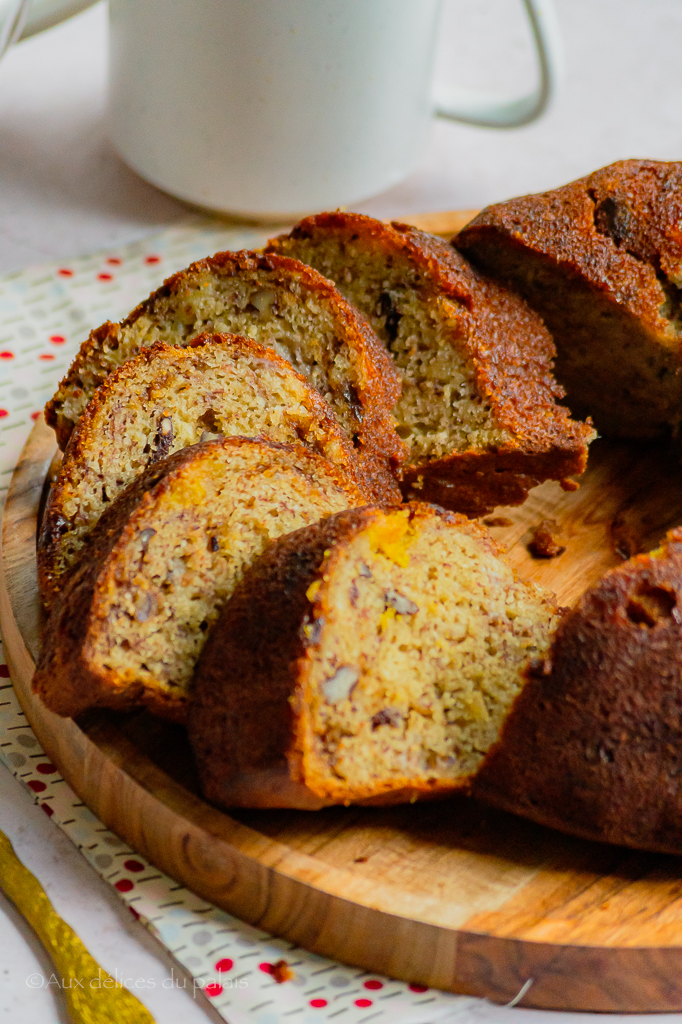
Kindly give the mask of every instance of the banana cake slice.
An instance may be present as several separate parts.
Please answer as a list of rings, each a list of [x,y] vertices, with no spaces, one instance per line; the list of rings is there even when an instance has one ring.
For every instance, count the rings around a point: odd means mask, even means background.
[[[105,512],[89,539],[80,562],[59,593],[45,631],[33,685],[51,711],[69,717],[95,705],[123,709],[142,705],[181,722],[186,713],[193,667],[220,605],[227,599],[249,563],[275,538],[346,508],[364,504],[365,498],[344,471],[303,447],[270,441],[232,437],[189,446],[148,468]]]
[[[197,667],[189,730],[206,797],[224,806],[319,808],[330,804],[402,802],[464,789],[498,735],[510,707],[524,685],[528,667],[545,653],[558,618],[554,600],[533,584],[519,580],[484,527],[463,517],[420,502],[391,508],[367,507],[342,513],[280,539],[248,571],[222,611]]]
[[[405,497],[427,500],[476,517],[499,505],[521,504],[532,487],[547,478],[563,481],[585,469],[588,443],[595,434],[589,425],[572,421],[568,411],[557,403],[564,393],[552,377],[553,342],[539,318],[521,298],[479,273],[446,242],[403,224],[388,225],[357,213],[324,213],[301,221],[289,234],[270,241],[268,251],[302,260],[332,279],[345,297],[363,312],[393,358],[402,379],[402,394],[395,408],[399,434],[409,448],[401,473]]]
[[[368,479],[390,485],[392,469],[404,458],[404,447],[396,433],[391,410],[400,394],[400,380],[386,352],[367,322],[357,313],[327,279],[295,260],[243,251],[220,253],[198,262],[171,277],[120,324],[107,322],[89,335],[45,411],[46,420],[56,431],[59,445],[63,450],[74,426],[94,392],[110,372],[157,341],[183,348],[202,332],[231,333],[248,336],[279,353],[321,393],[352,440]]]
[[[485,209],[452,241],[479,268],[518,289],[543,318],[553,336],[558,352],[555,373],[566,389],[572,410],[590,413],[601,432],[624,437],[651,437],[664,432],[677,433],[682,417],[682,163],[624,159],[552,191],[513,199]]]
[[[158,343],[127,362],[100,385],[72,433],[61,466],[46,503],[38,547],[39,582],[43,602],[49,609],[66,573],[75,565],[87,535],[106,508],[147,466],[180,449],[217,436],[264,436],[280,442],[300,443],[344,469],[361,486],[362,475],[355,450],[326,402],[285,359],[250,339],[235,336],[203,334],[184,349]],[[394,501],[401,498],[395,482],[389,492]]]

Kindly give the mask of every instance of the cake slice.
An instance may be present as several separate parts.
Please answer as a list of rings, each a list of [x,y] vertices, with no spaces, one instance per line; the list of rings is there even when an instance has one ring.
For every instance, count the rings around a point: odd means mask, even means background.
[[[682,416],[682,316],[680,308],[682,281],[682,163],[625,159],[557,189],[500,203],[481,212],[453,241],[461,251],[487,273],[516,288],[541,315],[554,338],[558,352],[555,374],[566,389],[571,409],[592,414],[601,432],[624,437],[651,437],[666,431],[677,432]]]
[[[354,444],[367,477],[390,485],[391,471],[405,455],[390,412],[400,393],[400,380],[385,351],[367,323],[323,276],[293,260],[243,251],[218,253],[172,276],[120,324],[105,323],[87,338],[55,395],[46,406],[45,419],[55,430],[62,450],[74,426],[94,392],[110,372],[159,340],[174,346],[186,346],[201,332],[232,333],[250,337],[287,359],[327,401]]]
[[[398,431],[410,452],[400,472],[405,496],[434,502],[472,516],[484,514],[497,505],[522,503],[531,487],[548,478],[562,481],[584,470],[592,427],[571,421],[568,411],[556,403],[564,394],[552,377],[553,342],[537,315],[517,296],[478,273],[447,243],[403,224],[388,225],[363,215],[335,212],[304,219],[289,234],[269,242],[268,251],[302,260],[332,279],[343,294],[365,314],[393,358],[402,379],[402,394],[395,408]]]
[[[262,436],[283,442],[302,444],[344,469],[362,488],[362,475],[354,448],[323,398],[281,356],[251,340],[229,335],[200,335],[185,349],[158,343],[124,364],[99,387],[76,425],[45,507],[38,548],[39,583],[44,604],[49,608],[66,574],[76,563],[87,535],[106,508],[145,467],[182,448],[219,436]],[[396,483],[382,492],[385,497],[401,500]],[[368,501],[378,496],[369,492]]]
[[[247,566],[276,537],[351,506],[363,505],[365,498],[344,471],[302,447],[269,441],[231,437],[188,447],[149,467],[105,512],[92,534],[79,564],[59,594],[45,631],[33,686],[48,707],[60,715],[72,716],[89,707],[129,708],[142,705],[181,722],[185,717],[193,668],[210,627]]]
[[[371,507],[345,512],[280,539],[250,569],[223,610],[197,667],[189,730],[206,797],[224,806],[319,808],[330,804],[404,802],[465,788],[498,734],[509,708],[523,686],[528,666],[545,653],[558,615],[553,600],[532,584],[519,581],[484,527],[463,517],[420,503],[390,508]]]
[[[593,840],[680,855],[682,845],[682,529],[671,531],[661,549],[631,559],[596,582],[561,623],[546,660],[534,667],[532,680],[521,694],[473,785],[475,796],[544,825]]]

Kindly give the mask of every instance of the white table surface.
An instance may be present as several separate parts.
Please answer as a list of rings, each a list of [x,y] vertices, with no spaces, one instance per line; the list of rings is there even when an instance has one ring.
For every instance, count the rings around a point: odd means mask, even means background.
[[[682,159],[682,3],[678,0],[557,0],[567,56],[567,83],[550,112],[537,124],[515,131],[493,131],[437,122],[421,170],[405,183],[358,206],[364,212],[383,217],[407,218],[410,212],[477,207],[513,195],[552,187],[624,156]],[[45,260],[78,255],[124,243],[169,226],[187,213],[187,208],[143,182],[123,165],[106,140],[106,11],[101,4],[64,25],[15,47],[0,65],[0,273]],[[139,993],[161,1024],[192,1024],[220,1019],[204,1000],[195,1002],[183,989],[183,975],[84,860],[5,769],[0,766],[0,827],[10,836],[20,857],[38,876],[55,905],[109,971],[148,980],[149,986]],[[518,0],[447,0],[438,72],[470,85],[516,89],[532,80],[530,49]],[[51,968],[34,937],[8,902],[0,899],[0,1023],[43,1024],[67,1020],[51,989],[31,989],[26,980],[39,973],[49,978]],[[499,1008],[481,1001],[468,1015],[491,1024],[577,1024],[597,1016]],[[640,1015],[637,1021],[655,1021],[654,1015]]]

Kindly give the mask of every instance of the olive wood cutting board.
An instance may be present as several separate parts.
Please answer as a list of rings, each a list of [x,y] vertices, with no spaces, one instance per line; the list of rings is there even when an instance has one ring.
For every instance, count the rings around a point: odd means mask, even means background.
[[[8,663],[18,698],[40,742],[74,790],[109,827],[175,879],[244,920],[326,956],[409,981],[508,1003],[523,989],[523,1006],[569,1010],[682,1011],[682,859],[631,851],[568,837],[464,798],[390,808],[332,808],[317,812],[273,811],[220,812],[200,798],[191,756],[182,730],[143,714],[90,713],[74,721],[52,715],[30,691],[41,623],[36,573],[36,525],[56,452],[53,432],[39,419],[28,441],[12,480],[3,521],[0,622]],[[670,527],[682,522],[682,475],[678,454],[659,444],[614,443],[599,439],[593,444],[588,469],[577,492],[567,493],[551,482],[536,488],[522,508],[500,509],[486,519],[520,574],[553,589],[562,604],[574,603],[585,587],[631,552],[652,548]],[[563,553],[552,559],[534,559],[528,551],[534,528],[544,519],[554,520]],[[470,214],[432,214],[417,223],[445,234],[458,228]]]

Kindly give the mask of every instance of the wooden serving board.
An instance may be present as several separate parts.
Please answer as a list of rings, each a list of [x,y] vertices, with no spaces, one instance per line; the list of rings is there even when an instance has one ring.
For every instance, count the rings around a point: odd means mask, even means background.
[[[53,433],[38,420],[12,479],[3,522],[0,594],[0,625],[12,679],[22,707],[45,750],[83,801],[114,831],[175,879],[242,919],[321,954],[408,981],[508,1002],[526,985],[522,1006],[545,1008],[629,1012],[682,1010],[682,859],[644,854],[567,837],[463,798],[394,808],[331,808],[320,812],[258,811],[221,812],[200,799],[190,752],[182,730],[141,714],[92,713],[76,721],[56,717],[30,692],[41,627],[35,560],[36,525],[56,450]],[[562,603],[572,603],[591,581],[621,561],[619,550],[649,550],[671,526],[682,522],[682,478],[678,455],[657,445],[616,444],[598,440],[579,491],[564,494],[555,482],[536,488],[522,508],[496,510],[491,531],[507,548],[516,570],[555,591]],[[545,517],[556,521],[565,552],[553,560],[534,560],[527,549],[534,527]],[[458,222],[439,220],[430,229],[454,230]]]

